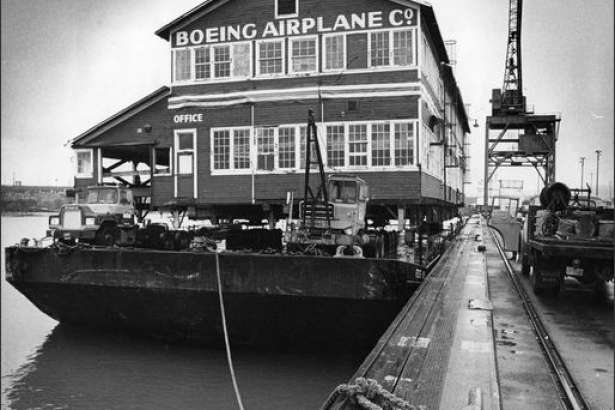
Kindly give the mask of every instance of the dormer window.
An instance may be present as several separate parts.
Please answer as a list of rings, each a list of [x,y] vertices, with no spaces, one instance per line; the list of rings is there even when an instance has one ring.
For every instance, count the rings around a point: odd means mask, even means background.
[[[299,0],[274,0],[275,4],[275,18],[289,18],[298,16],[298,4]]]

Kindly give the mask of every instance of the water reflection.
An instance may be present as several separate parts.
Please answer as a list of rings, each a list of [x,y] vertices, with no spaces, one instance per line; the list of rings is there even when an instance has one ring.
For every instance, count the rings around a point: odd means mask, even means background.
[[[168,346],[163,343],[121,334],[105,334],[58,325],[26,363],[13,374],[7,396],[12,409],[52,408],[57,409],[205,409],[237,409],[223,350],[216,350],[182,346]],[[362,355],[349,356],[297,353],[262,352],[235,350],[233,354],[239,384],[246,407],[252,409],[317,409],[333,387],[349,378],[362,360]]]

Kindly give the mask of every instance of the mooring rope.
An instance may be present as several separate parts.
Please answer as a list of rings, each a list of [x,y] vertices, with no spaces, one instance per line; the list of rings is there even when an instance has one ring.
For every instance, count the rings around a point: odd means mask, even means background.
[[[376,380],[360,377],[355,379],[355,384],[341,384],[331,393],[321,408],[321,410],[327,410],[341,396],[343,401],[350,400],[351,403],[358,405],[359,408],[366,410],[416,410],[418,407],[413,405],[382,387]]]
[[[225,313],[222,289],[221,277],[219,263],[219,256],[218,252],[215,252],[216,272],[217,276],[218,292],[221,315],[221,319],[222,323],[225,342],[227,360],[232,380],[234,390],[238,404],[240,410],[244,410],[241,395],[238,386],[235,374],[232,360]]]

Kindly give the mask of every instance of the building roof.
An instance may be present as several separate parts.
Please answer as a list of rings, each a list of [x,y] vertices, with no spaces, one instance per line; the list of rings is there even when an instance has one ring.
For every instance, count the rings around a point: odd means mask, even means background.
[[[422,0],[388,0],[396,3],[408,6],[413,6],[418,5],[421,12],[421,20],[425,25],[435,46],[438,57],[440,62],[444,63],[444,73],[445,79],[456,94],[457,107],[461,115],[462,124],[465,132],[470,132],[467,115],[461,94],[458,87],[454,76],[449,66],[450,62],[433,9],[430,3]],[[205,0],[205,1],[167,24],[156,31],[155,34],[167,41],[170,41],[170,37],[172,32],[200,18],[231,0]]]
[[[75,148],[86,145],[92,140],[116,126],[122,123],[147,108],[165,98],[169,97],[171,93],[169,87],[163,86],[139,100],[86,131],[74,138],[71,142],[71,146]]]

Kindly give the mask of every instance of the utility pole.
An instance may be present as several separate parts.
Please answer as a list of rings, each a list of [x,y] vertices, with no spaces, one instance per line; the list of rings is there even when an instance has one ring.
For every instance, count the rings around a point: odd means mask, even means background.
[[[586,157],[580,157],[581,171],[581,184],[580,188],[583,189],[584,185],[584,164]]]
[[[596,162],[597,160],[596,167],[596,186],[595,195],[598,196],[599,196],[599,161],[601,153],[601,150],[595,150],[596,154]]]

